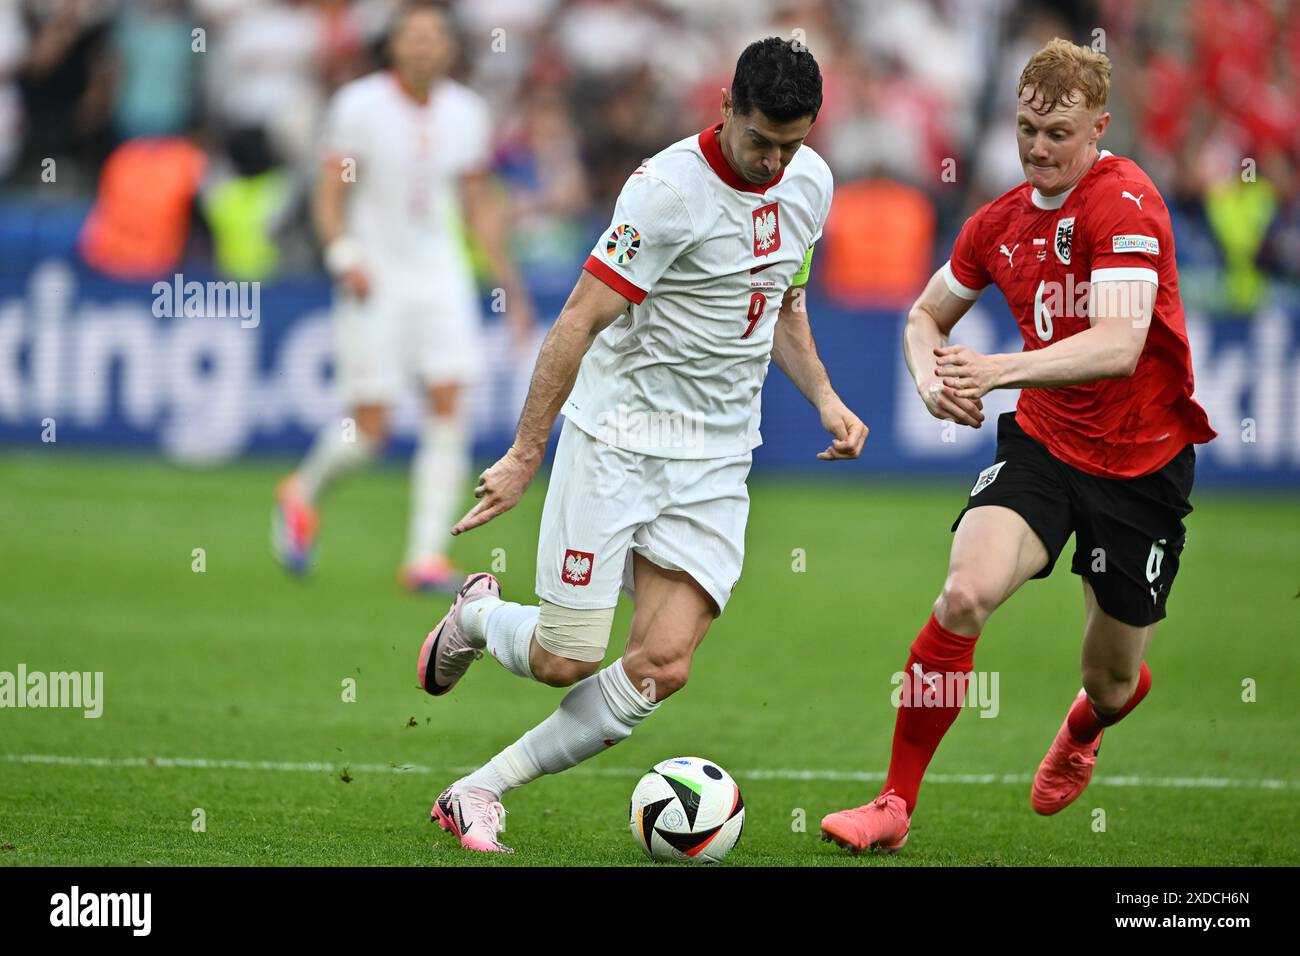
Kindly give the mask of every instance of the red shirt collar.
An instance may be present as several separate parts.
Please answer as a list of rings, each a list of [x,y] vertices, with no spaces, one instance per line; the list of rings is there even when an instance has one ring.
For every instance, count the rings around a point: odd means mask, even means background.
[[[770,188],[779,183],[784,173],[783,168],[771,182],[764,185],[755,185],[742,178],[727,161],[722,151],[718,137],[722,127],[720,123],[715,126],[704,130],[699,134],[698,143],[703,154],[711,167],[721,180],[734,189],[762,195]]]

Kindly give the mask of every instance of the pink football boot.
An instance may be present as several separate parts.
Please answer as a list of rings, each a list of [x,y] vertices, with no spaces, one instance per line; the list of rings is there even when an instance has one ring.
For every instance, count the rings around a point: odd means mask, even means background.
[[[487,596],[500,597],[500,587],[495,577],[487,573],[476,573],[470,575],[459,590],[451,608],[425,639],[418,660],[418,678],[421,686],[431,695],[440,696],[449,692],[464,674],[472,662],[483,656],[486,640],[472,638],[460,624],[460,611],[468,604]]]
[[[505,829],[504,819],[507,812],[496,796],[487,790],[466,788],[458,789],[459,780],[440,794],[431,810],[431,821],[458,837],[463,848],[474,851],[512,853],[513,849],[502,844],[496,838],[497,834]]]
[[[1093,740],[1082,744],[1076,741],[1069,731],[1068,715],[1036,773],[1031,790],[1031,803],[1035,811],[1042,815],[1052,815],[1065,808],[1081,794],[1090,781],[1097,759],[1104,730]],[[1078,696],[1084,696],[1086,692],[1081,690]]]
[[[891,789],[867,805],[831,814],[823,818],[821,825],[822,840],[834,842],[855,855],[870,849],[885,854],[897,853],[906,844],[910,830],[910,820],[906,807],[906,802]]]
[[[314,542],[318,527],[318,515],[316,510],[307,500],[298,477],[292,474],[285,477],[277,486],[277,498],[272,519],[272,547],[279,561],[289,572],[298,575],[305,575],[311,567]]]

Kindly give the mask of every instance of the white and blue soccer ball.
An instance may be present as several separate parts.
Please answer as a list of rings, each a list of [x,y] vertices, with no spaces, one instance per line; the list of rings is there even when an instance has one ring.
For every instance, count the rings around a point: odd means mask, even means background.
[[[697,757],[677,757],[659,763],[641,777],[633,792],[630,807],[630,829],[636,842],[653,860],[671,862],[712,863],[722,860],[738,842],[744,823],[744,806],[740,791],[732,777],[715,762]]]

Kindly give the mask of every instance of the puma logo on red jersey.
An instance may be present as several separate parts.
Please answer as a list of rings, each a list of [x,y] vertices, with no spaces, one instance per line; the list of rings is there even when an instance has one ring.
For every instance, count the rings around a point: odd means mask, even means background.
[[[1122,191],[1121,198],[1128,198],[1135,202],[1140,211],[1141,209],[1141,201],[1145,194],[1141,194],[1134,196],[1130,191]]]

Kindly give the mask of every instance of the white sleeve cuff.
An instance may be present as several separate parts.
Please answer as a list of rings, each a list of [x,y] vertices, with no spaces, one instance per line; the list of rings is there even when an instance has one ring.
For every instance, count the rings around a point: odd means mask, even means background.
[[[982,290],[969,288],[958,281],[952,271],[950,261],[946,261],[940,271],[949,290],[953,295],[966,300],[973,301],[978,298]]]
[[[1091,272],[1090,283],[1110,281],[1143,281],[1159,286],[1158,273],[1153,269],[1137,267],[1096,268]]]

